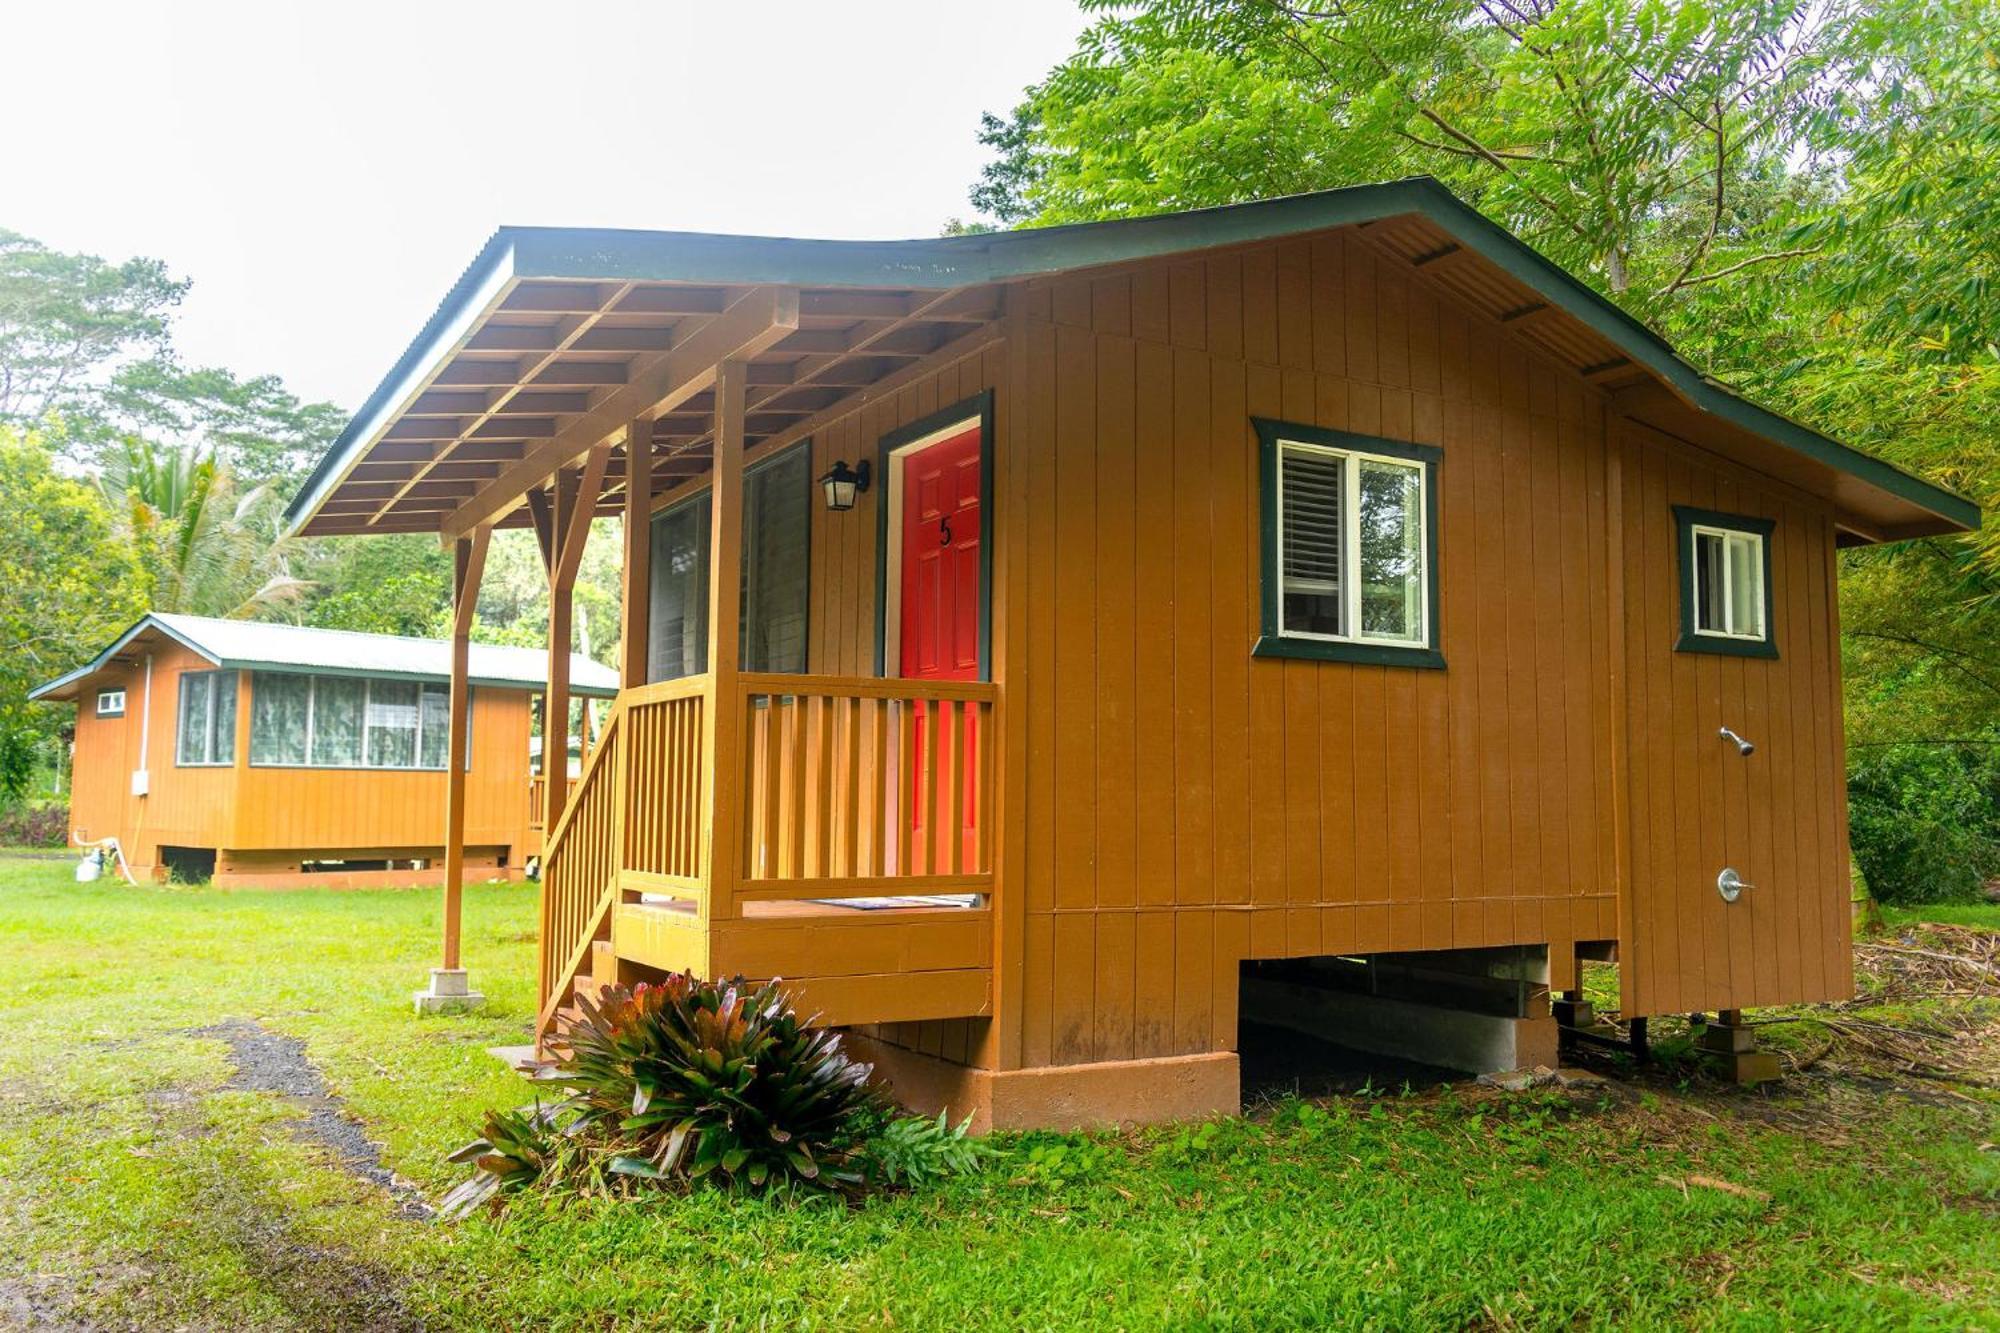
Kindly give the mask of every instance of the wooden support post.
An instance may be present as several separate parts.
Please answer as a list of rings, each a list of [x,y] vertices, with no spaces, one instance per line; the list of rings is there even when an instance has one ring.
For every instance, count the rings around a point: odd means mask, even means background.
[[[484,998],[469,989],[461,962],[461,920],[466,814],[466,758],[469,735],[469,638],[491,530],[481,525],[455,542],[447,737],[442,950],[441,967],[432,970],[429,988],[414,996],[419,1013],[473,1007]]]
[[[566,807],[568,794],[569,678],[574,585],[612,446],[608,440],[592,449],[580,476],[567,470],[556,476],[549,579],[550,604],[547,679],[543,725],[543,762],[546,827],[553,827]]]
[[[648,671],[651,533],[651,420],[634,421],[627,429],[626,444],[621,646],[621,688],[626,690],[646,683]]]
[[[739,872],[742,821],[738,798],[742,767],[743,703],[738,694],[745,401],[748,369],[742,361],[728,361],[718,368],[715,392],[715,441],[711,490],[711,526],[707,666],[712,688],[711,706],[704,710],[704,808],[709,814],[707,894],[703,898],[703,925],[712,917],[734,917],[733,893]]]

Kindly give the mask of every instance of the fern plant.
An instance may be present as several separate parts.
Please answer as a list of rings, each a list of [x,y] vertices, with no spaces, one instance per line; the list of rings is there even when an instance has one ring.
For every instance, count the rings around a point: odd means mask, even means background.
[[[950,1124],[947,1110],[941,1110],[936,1118],[912,1117],[889,1118],[865,1139],[858,1155],[864,1176],[873,1185],[890,1188],[920,1188],[952,1176],[973,1174],[982,1169],[992,1150],[970,1135],[972,1115],[956,1126]]]

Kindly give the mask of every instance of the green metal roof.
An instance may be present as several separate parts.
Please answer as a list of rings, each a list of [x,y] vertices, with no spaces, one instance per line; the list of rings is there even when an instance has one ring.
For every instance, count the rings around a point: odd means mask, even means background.
[[[365,448],[429,371],[510,284],[518,280],[633,281],[871,288],[957,288],[1268,239],[1407,215],[1422,216],[1591,329],[1702,410],[1886,491],[1962,529],[1980,526],[1976,504],[1764,408],[1699,372],[1651,329],[1460,200],[1432,177],[1414,178],[1206,209],[1064,226],[898,241],[846,241],[607,229],[505,227],[495,233],[420,333],[319,463],[286,511],[294,529],[310,516],[356,452]]]
[[[149,613],[121,634],[92,661],[31,691],[30,699],[43,698],[98,671],[139,634],[153,628],[220,667],[430,681],[449,680],[450,646],[449,641],[163,613]],[[539,690],[546,685],[546,655],[535,649],[472,643],[469,650],[469,683],[490,687]],[[610,698],[618,692],[617,673],[583,656],[571,654],[571,693]]]

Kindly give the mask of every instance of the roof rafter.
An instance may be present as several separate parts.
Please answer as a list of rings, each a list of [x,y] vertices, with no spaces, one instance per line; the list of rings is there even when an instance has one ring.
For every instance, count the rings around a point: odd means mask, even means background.
[[[754,357],[798,329],[800,303],[797,287],[755,287],[668,351],[634,364],[624,387],[608,394],[546,442],[538,446],[447,517],[440,532],[447,543],[481,523],[491,523],[513,510],[550,474],[637,422],[649,422],[696,394],[712,387],[721,361]]]

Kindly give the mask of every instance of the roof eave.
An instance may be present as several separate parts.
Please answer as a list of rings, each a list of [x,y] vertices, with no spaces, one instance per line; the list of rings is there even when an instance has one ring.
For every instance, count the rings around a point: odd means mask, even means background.
[[[1610,342],[1695,408],[1819,461],[1929,514],[1951,530],[1972,530],[1981,524],[1976,504],[1737,396],[1706,378],[1647,326],[1462,201],[1432,177],[1416,178],[1197,210],[979,235],[882,242],[836,241],[601,229],[502,228],[326,456],[286,513],[291,532],[299,531],[406,399],[430,378],[453,346],[515,282],[534,278],[849,287],[955,288],[1245,243],[1410,214],[1419,214]]]
[[[296,535],[309,522],[326,496],[344,480],[357,460],[406,403],[430,381],[436,370],[517,281],[514,249],[507,229],[493,236],[406,351],[336,439],[284,511],[287,535]]]

